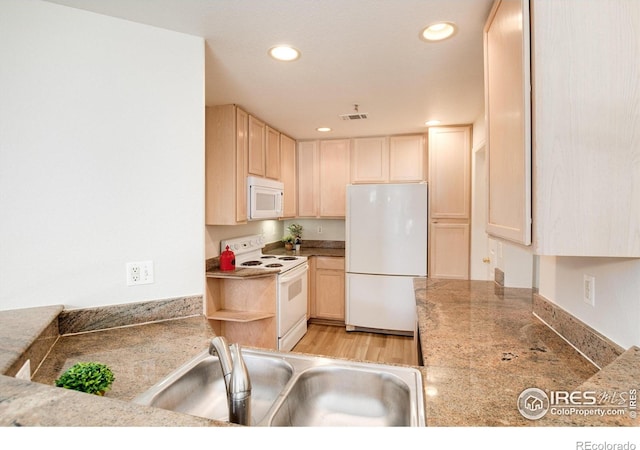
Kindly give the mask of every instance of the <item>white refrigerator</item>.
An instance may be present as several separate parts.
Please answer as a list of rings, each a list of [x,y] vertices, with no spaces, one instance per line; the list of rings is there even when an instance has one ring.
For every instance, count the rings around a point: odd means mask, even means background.
[[[415,184],[404,184],[348,185],[347,191],[346,234],[345,238],[346,254],[345,319],[347,330],[366,329],[395,334],[410,334],[415,330],[416,309],[413,278],[427,276],[428,192],[426,183]]]

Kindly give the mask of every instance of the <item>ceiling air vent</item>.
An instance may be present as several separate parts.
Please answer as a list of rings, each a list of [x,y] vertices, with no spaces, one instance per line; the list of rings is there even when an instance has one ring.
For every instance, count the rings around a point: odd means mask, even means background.
[[[367,119],[367,114],[365,113],[353,113],[349,114],[343,114],[338,116],[343,120],[352,120]]]
[[[354,113],[342,114],[338,116],[343,120],[354,120],[367,119],[369,114],[365,113],[359,113],[357,104],[355,104],[354,107],[355,112]]]

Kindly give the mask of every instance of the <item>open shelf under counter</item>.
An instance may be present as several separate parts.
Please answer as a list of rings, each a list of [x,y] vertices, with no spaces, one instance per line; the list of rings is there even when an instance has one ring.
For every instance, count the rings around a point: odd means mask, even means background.
[[[256,311],[242,311],[223,309],[207,313],[207,319],[213,320],[237,322],[242,322],[242,323],[262,320],[275,317],[275,313]]]
[[[277,321],[276,314],[277,272],[262,270],[250,270],[257,273],[250,274],[243,269],[238,269],[233,272],[222,272],[214,273],[207,271],[206,282],[205,316],[211,324],[216,334],[226,337],[229,342],[236,343],[247,346],[271,349],[277,349]]]

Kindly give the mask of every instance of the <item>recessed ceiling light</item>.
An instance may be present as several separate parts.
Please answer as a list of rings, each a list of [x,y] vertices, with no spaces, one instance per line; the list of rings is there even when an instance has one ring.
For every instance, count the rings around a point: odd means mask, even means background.
[[[430,42],[437,41],[441,41],[446,39],[452,36],[456,33],[457,29],[454,23],[448,22],[438,22],[430,25],[423,30],[420,34],[421,39]]]
[[[301,55],[300,51],[293,47],[286,45],[281,45],[270,48],[268,52],[271,57],[277,60],[282,61],[293,61],[298,59]]]
[[[439,120],[428,120],[430,121],[426,121],[425,124],[427,126],[435,126],[440,124],[442,122]]]
[[[317,131],[322,132],[327,132],[331,131],[331,128],[327,127],[320,127],[316,129]]]

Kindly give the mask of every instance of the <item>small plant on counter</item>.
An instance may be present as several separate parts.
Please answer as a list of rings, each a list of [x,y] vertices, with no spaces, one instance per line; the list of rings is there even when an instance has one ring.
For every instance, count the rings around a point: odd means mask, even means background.
[[[59,387],[102,396],[111,386],[115,378],[113,372],[104,364],[93,362],[78,362],[65,371],[55,382],[55,386]]]
[[[285,244],[285,248],[288,250],[290,250],[292,249],[296,239],[295,237],[291,235],[288,235],[284,237],[280,240]]]
[[[301,238],[303,227],[302,225],[294,223],[291,223],[287,228],[288,230],[295,239],[294,238],[294,243],[301,243]]]

